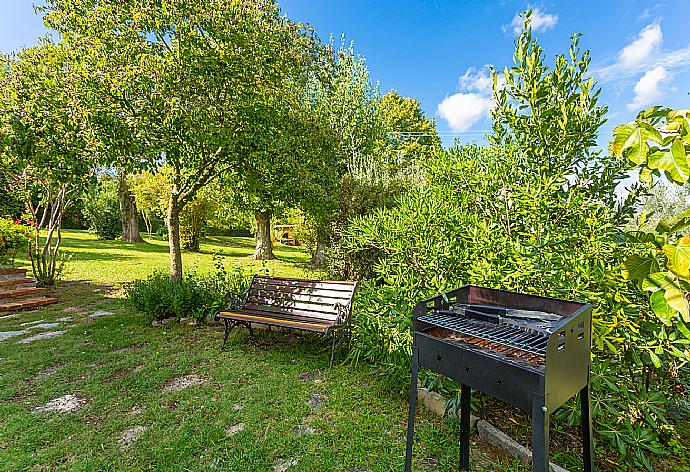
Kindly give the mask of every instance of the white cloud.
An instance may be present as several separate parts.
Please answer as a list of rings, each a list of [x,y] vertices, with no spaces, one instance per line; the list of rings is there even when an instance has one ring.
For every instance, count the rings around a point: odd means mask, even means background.
[[[559,16],[555,14],[550,14],[543,11],[538,7],[531,6],[527,7],[532,10],[532,17],[531,26],[534,31],[543,32],[555,27],[559,19]],[[521,13],[516,13],[510,24],[513,28],[513,33],[517,35],[522,31],[524,20],[521,16]]]
[[[464,75],[461,76],[458,81],[458,89],[463,91],[472,92],[477,92],[490,95],[493,91],[493,81],[490,70],[491,65],[485,65],[482,69],[478,70],[473,67],[468,68]]]
[[[628,69],[632,69],[646,64],[659,49],[663,40],[663,34],[659,24],[651,24],[646,27],[637,35],[636,39],[622,49],[618,55],[619,62],[622,67]]]
[[[662,67],[669,71],[690,67],[690,46],[670,51],[662,49],[663,33],[660,24],[654,23],[644,28],[631,43],[620,50],[614,63],[593,69],[593,73],[600,82],[623,82],[635,79],[642,73],[650,71],[658,67]]]
[[[663,88],[670,87],[670,82],[674,75],[662,66],[658,66],[643,75],[636,84],[634,88],[634,97],[632,102],[627,105],[627,108],[632,111],[639,110],[656,102],[665,94]]]
[[[470,129],[476,122],[485,117],[494,104],[493,100],[484,96],[479,93],[456,93],[445,98],[438,106],[437,111],[440,116],[446,120],[452,130],[461,132]]]
[[[448,96],[437,106],[437,114],[447,121],[452,130],[461,132],[469,130],[472,126],[487,115],[490,109],[494,107],[493,92],[493,79],[491,75],[491,65],[485,65],[479,69],[471,67],[458,79],[458,93]],[[502,74],[498,74],[498,83],[501,88],[505,83],[505,79]]]

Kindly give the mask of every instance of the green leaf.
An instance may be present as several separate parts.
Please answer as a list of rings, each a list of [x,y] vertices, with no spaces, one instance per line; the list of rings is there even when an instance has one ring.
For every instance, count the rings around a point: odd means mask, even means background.
[[[687,181],[690,176],[690,168],[682,141],[678,138],[675,138],[669,150],[655,152],[649,155],[648,160],[648,167],[652,169],[658,169],[666,171],[667,175],[674,181],[678,183],[683,183]]]
[[[658,319],[668,326],[670,326],[674,317],[679,313],[671,307],[667,302],[665,298],[665,291],[660,290],[651,294],[650,301],[651,307]]]
[[[642,285],[642,290],[644,291],[655,292],[661,290],[666,290],[667,287],[673,285],[673,279],[669,279],[668,272],[657,272],[651,274],[643,280]]]
[[[615,155],[624,155],[638,165],[644,164],[647,160],[647,156],[649,149],[647,144],[648,132],[634,123],[624,125],[620,125],[614,129],[614,139],[610,145],[610,152]]]
[[[685,236],[678,241],[676,245],[668,244],[663,246],[663,250],[668,259],[668,269],[680,278],[688,280],[690,277],[690,236]]]
[[[690,208],[689,210],[684,211],[679,214],[661,221],[657,224],[656,231],[662,233],[674,233],[679,231],[689,226],[690,226]]]
[[[659,268],[655,258],[651,257],[644,258],[635,254],[629,257],[623,264],[622,274],[624,278],[641,281],[652,273],[658,272]]]
[[[661,366],[661,362],[659,358],[654,352],[650,351],[649,350],[649,354],[651,361],[656,368],[660,368]]]

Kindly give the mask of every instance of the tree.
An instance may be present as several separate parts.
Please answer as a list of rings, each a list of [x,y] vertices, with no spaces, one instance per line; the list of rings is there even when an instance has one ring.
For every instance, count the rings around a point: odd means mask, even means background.
[[[71,51],[63,45],[42,41],[39,46],[23,50],[14,58],[8,60],[6,71],[0,78],[2,140],[4,144],[2,171],[22,195],[26,209],[37,229],[30,256],[35,277],[42,285],[54,285],[59,270],[58,257],[61,241],[62,218],[66,210],[77,197],[92,175],[95,167],[93,134],[88,124],[88,113],[80,104],[80,66]],[[47,234],[41,236],[43,229]]]
[[[118,187],[117,189],[120,221],[122,230],[122,240],[129,243],[141,243],[145,242],[141,236],[139,226],[139,214],[134,196],[131,189],[130,178],[130,174],[123,168],[118,169]]]
[[[418,100],[402,97],[394,90],[381,97],[377,88],[371,81],[364,59],[356,54],[352,46],[341,45],[335,53],[329,79],[315,88],[315,107],[333,131],[333,146],[337,165],[330,168],[330,182],[325,192],[303,202],[302,208],[317,234],[311,239],[316,241],[312,263],[317,266],[324,265],[328,251],[333,277],[348,277],[348,269],[340,264],[343,260],[340,243],[349,221],[374,209],[391,205],[396,197],[420,180],[420,164],[440,148],[440,140],[436,132],[434,121],[425,117]]]
[[[314,51],[315,40],[310,29],[287,20],[274,2],[228,2],[213,0],[167,0],[151,3],[134,1],[106,2],[48,0],[46,24],[60,33],[65,41],[84,55],[89,71],[89,89],[106,104],[97,121],[115,131],[114,143],[122,142],[120,132],[125,129],[137,148],[129,156],[138,163],[144,161],[150,168],[164,161],[172,170],[172,187],[167,212],[171,275],[174,280],[181,280],[182,268],[180,237],[180,212],[192,201],[199,190],[225,172],[233,169],[249,147],[254,135],[265,131],[260,124],[271,120],[269,111],[297,71],[308,68],[318,56]]]

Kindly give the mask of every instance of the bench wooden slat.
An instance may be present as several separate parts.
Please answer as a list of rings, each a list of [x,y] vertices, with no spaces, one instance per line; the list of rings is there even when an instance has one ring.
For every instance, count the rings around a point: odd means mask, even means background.
[[[333,304],[328,305],[298,301],[285,298],[277,298],[258,296],[250,294],[247,299],[247,303],[250,303],[254,305],[277,307],[290,309],[291,308],[308,311],[312,311],[329,315],[338,315],[342,309]]]
[[[354,291],[354,283],[333,282],[325,281],[311,281],[295,279],[282,279],[276,278],[256,277],[255,282],[271,285],[285,286],[293,288],[294,287],[298,287],[310,289],[321,289],[343,291],[351,293]]]
[[[265,324],[277,326],[291,327],[293,328],[312,331],[324,332],[328,330],[329,326],[313,323],[308,323],[296,321],[279,319],[252,315],[241,314],[237,313],[223,312],[222,314],[228,318],[255,323]]]
[[[227,313],[238,313],[244,315],[256,315],[268,318],[272,318],[309,323],[321,324],[330,327],[335,326],[335,320],[334,320],[301,316],[290,313],[279,313],[254,309],[248,310],[241,309],[230,312],[222,312],[219,314],[221,318],[227,317]]]
[[[325,297],[343,301],[344,300],[350,300],[352,297],[352,291],[347,292],[345,291],[318,289],[310,289],[302,287],[290,287],[282,285],[276,285],[260,283],[256,283],[251,286],[250,291],[268,291],[276,293],[287,294],[292,295],[292,294],[310,297]]]
[[[311,311],[289,308],[279,307],[275,307],[264,305],[257,305],[250,303],[246,303],[243,308],[244,311],[259,311],[269,313],[273,313],[286,316],[299,316],[307,319],[322,320],[328,321],[333,325],[336,321],[337,317],[336,313],[331,315],[323,313]]]
[[[273,299],[278,300],[291,300],[328,305],[335,305],[337,304],[346,306],[349,299],[329,297],[319,296],[313,296],[300,293],[292,293],[290,294],[282,292],[277,292],[265,290],[250,290],[249,297],[253,296]]]

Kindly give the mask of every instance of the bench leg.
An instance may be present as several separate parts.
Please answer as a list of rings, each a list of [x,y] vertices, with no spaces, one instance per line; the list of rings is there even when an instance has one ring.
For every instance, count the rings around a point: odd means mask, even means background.
[[[235,326],[235,323],[230,320],[226,319],[224,319],[225,326],[225,330],[223,343],[220,351],[224,351],[230,333]]]
[[[254,332],[252,327],[251,324],[252,323],[246,322],[248,323],[244,323],[244,324],[247,328],[249,331],[251,337],[255,336],[254,335]]]
[[[332,368],[333,364],[337,347],[339,343],[337,342],[338,338],[338,337],[337,333],[333,335],[332,343],[331,358],[330,356],[329,372]]]

